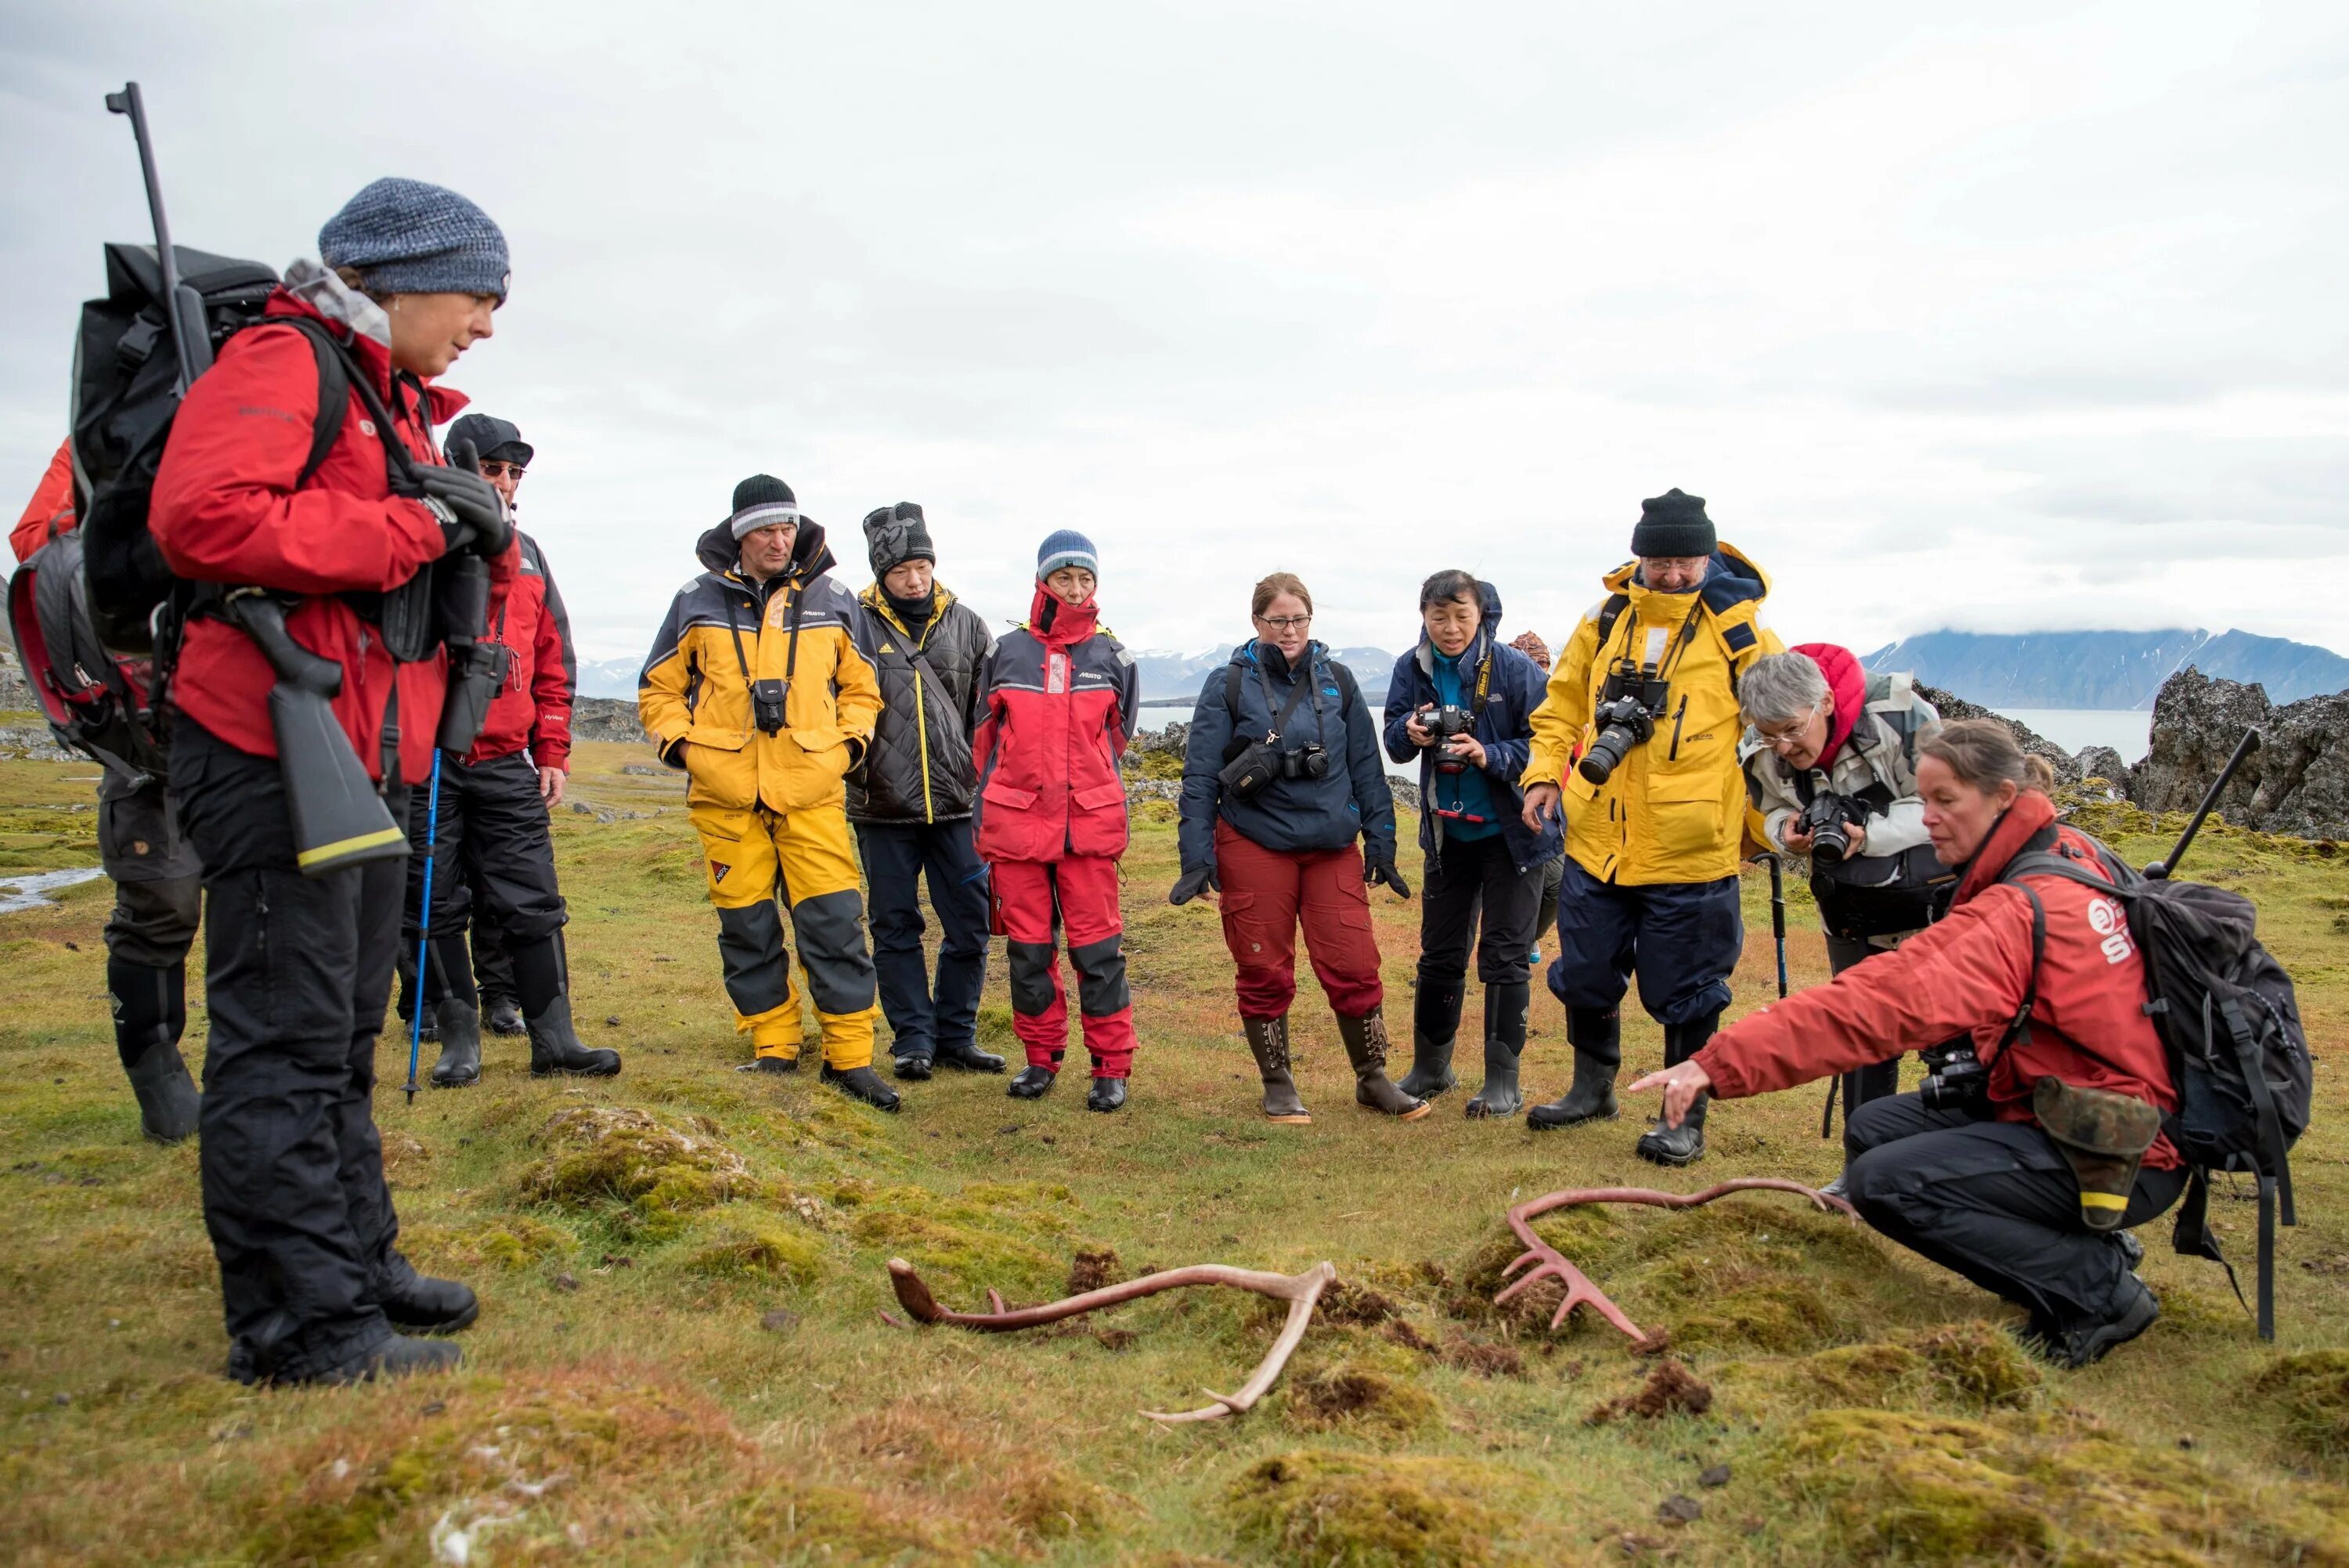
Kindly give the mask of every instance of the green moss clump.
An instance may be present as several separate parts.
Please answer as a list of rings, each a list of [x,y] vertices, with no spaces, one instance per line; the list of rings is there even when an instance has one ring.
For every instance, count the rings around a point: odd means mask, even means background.
[[[1040,1464],[1019,1468],[1003,1480],[1001,1491],[1004,1511],[1014,1526],[1050,1541],[1095,1533],[1108,1521],[1111,1495],[1104,1489],[1057,1465]]]
[[[1328,1568],[1415,1568],[1436,1564],[1473,1568],[1504,1561],[1509,1518],[1490,1504],[1509,1491],[1509,1478],[1488,1466],[1453,1459],[1409,1456],[1372,1456],[1305,1449],[1261,1460],[1247,1467],[1227,1490],[1226,1506],[1244,1540],[1286,1562],[1309,1563]]]
[[[706,1208],[742,1193],[750,1185],[749,1171],[739,1154],[719,1140],[716,1125],[694,1117],[684,1129],[668,1125],[644,1112],[628,1109],[577,1107],[561,1111],[549,1119],[535,1140],[550,1152],[523,1176],[522,1190],[527,1198],[577,1209],[614,1201],[633,1204],[647,1216],[668,1216]]]
[[[458,1269],[491,1267],[517,1272],[570,1253],[575,1245],[573,1236],[560,1228],[527,1215],[509,1213],[471,1227],[424,1224],[403,1227],[402,1242],[413,1256],[429,1265]]]
[[[1913,1379],[1922,1367],[1921,1357],[1904,1346],[1886,1343],[1868,1343],[1832,1348],[1802,1358],[1785,1368],[1786,1391],[1818,1406],[1880,1408]]]
[[[1841,1407],[1887,1408],[1921,1404],[1954,1407],[1969,1414],[2024,1408],[2033,1401],[2042,1382],[2040,1371],[2012,1336],[1988,1322],[1973,1321],[1941,1325],[1889,1341],[1841,1346],[1806,1356],[1775,1370],[1778,1396],[1802,1408]]]
[[[923,1215],[870,1207],[858,1211],[849,1224],[852,1236],[864,1244],[887,1248],[914,1264],[935,1287],[944,1282],[1040,1298],[1054,1294],[1067,1265],[1040,1249],[1009,1235],[952,1224]]]
[[[1920,1356],[1936,1389],[1969,1407],[1984,1410],[2023,1408],[2032,1401],[2043,1381],[2039,1368],[2013,1338],[1996,1326],[1978,1320],[1943,1325],[1910,1336],[1905,1343]]]
[[[1775,1439],[1756,1468],[1760,1480],[1812,1513],[1817,1540],[1788,1542],[1802,1558],[1942,1563],[2012,1561],[2052,1564],[2191,1563],[2240,1559],[2336,1562],[2349,1554],[2349,1527],[2337,1510],[2271,1487],[2252,1491],[2185,1455],[2133,1445],[2083,1417],[1997,1417],[1982,1421],[1874,1410],[1837,1409],[1815,1413]]]
[[[1441,1405],[1419,1382],[1406,1357],[1381,1353],[1387,1346],[1365,1346],[1361,1352],[1325,1365],[1292,1368],[1288,1375],[1288,1408],[1292,1423],[1309,1430],[1344,1430],[1389,1438],[1405,1438],[1431,1429],[1440,1423]]]
[[[2252,1381],[2253,1391],[2271,1400],[2280,1410],[2285,1439],[2301,1450],[2324,1460],[2349,1460],[2349,1351],[2332,1349],[2287,1355],[2273,1362]]]
[[[808,1235],[770,1225],[722,1230],[691,1253],[685,1265],[696,1273],[722,1276],[736,1275],[787,1279],[799,1286],[812,1283],[823,1271],[824,1257],[822,1243]]]

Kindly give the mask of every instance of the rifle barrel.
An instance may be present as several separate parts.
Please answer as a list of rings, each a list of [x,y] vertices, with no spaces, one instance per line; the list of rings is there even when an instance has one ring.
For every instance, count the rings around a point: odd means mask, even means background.
[[[2178,842],[2167,859],[2147,869],[2148,874],[2163,880],[2173,872],[2194,841],[2206,818],[2214,808],[2221,792],[2245,758],[2261,744],[2261,733],[2255,727],[2247,729],[2229,760],[2210,784]]]

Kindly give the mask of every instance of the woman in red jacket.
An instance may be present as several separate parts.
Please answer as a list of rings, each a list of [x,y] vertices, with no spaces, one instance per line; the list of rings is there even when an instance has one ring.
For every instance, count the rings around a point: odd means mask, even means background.
[[[1088,1109],[1112,1113],[1124,1104],[1135,1039],[1124,964],[1117,862],[1129,844],[1128,803],[1117,764],[1132,733],[1140,692],[1134,658],[1098,623],[1096,552],[1083,534],[1061,530],[1040,546],[1031,621],[999,639],[982,664],[973,754],[980,787],[974,810],[976,849],[989,868],[999,928],[1006,934],[1014,1026],[1029,1064],[1007,1087],[1009,1096],[1031,1100],[1050,1092],[1065,1052],[1068,1010],[1056,951],[1061,926],[1079,980],[1082,1036],[1093,1066]]]
[[[309,876],[300,870],[269,711],[274,673],[254,642],[228,621],[202,616],[186,627],[171,686],[171,792],[203,869],[209,1031],[200,1125],[204,1213],[222,1275],[230,1375],[242,1382],[336,1383],[453,1366],[455,1348],[397,1332],[450,1332],[473,1321],[479,1303],[463,1284],[419,1277],[400,1254],[370,1101],[400,919],[403,861],[385,859]],[[180,404],[152,490],[149,523],[166,563],[184,580],[272,591],[295,643],[341,668],[333,712],[397,821],[406,813],[408,785],[428,777],[448,676],[440,649],[398,662],[386,645],[384,599],[444,554],[463,549],[490,559],[494,618],[516,568],[512,516],[480,474],[441,467],[429,432],[464,400],[429,383],[492,328],[491,313],[506,294],[506,242],[486,214],[458,193],[413,181],[380,180],[364,190],[319,232],[320,261],[297,260],[258,325],[232,337]],[[381,430],[355,384],[334,446],[309,465],[321,381],[313,345],[295,318],[325,324],[390,420]],[[390,446],[407,453],[396,494]]]
[[[2132,1269],[2142,1250],[2126,1232],[2170,1208],[2188,1180],[2176,1150],[2151,1129],[2178,1105],[2162,1043],[2144,1013],[2145,965],[2117,903],[2061,875],[2004,875],[2019,855],[2045,851],[2096,862],[2094,841],[2056,821],[2045,763],[2024,755],[1997,720],[1951,722],[1921,747],[1917,771],[1927,831],[1941,862],[1964,868],[1949,914],[1904,944],[1814,988],[1747,1015],[1682,1065],[1643,1078],[1632,1090],[1662,1089],[1666,1122],[1676,1126],[1700,1092],[1728,1099],[1780,1089],[1942,1043],[1969,1047],[1985,1072],[1938,1074],[1934,1090],[1871,1100],[1847,1119],[1846,1194],[1873,1228],[2030,1311],[2023,1343],[2061,1366],[2082,1367],[2143,1332],[2158,1316],[2158,1302]],[[2126,1151],[2081,1153],[2088,1123],[2152,1135],[2131,1175]],[[2044,944],[2034,963],[2035,913],[2044,910]],[[2059,1144],[2042,1115],[2067,1135]]]

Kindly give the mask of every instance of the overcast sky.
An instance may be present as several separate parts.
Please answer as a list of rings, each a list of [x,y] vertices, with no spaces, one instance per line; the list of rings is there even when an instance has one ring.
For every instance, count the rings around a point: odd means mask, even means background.
[[[993,620],[1024,615],[1037,541],[1072,525],[1102,550],[1105,619],[1134,646],[1193,649],[1245,636],[1247,585],[1278,567],[1307,577],[1329,642],[1405,645],[1421,575],[1463,564],[1500,583],[1513,624],[1558,638],[1624,554],[1640,499],[1675,485],[1706,496],[1721,532],[1773,574],[1775,626],[1864,648],[1915,630],[2230,624],[2349,649],[2348,15],[2340,5],[1984,4],[1937,26],[1889,5],[950,5],[40,4],[1,0],[0,490],[27,493],[63,429],[74,310],[101,285],[100,242],[149,236],[129,133],[100,95],[142,82],[179,241],[285,266],[350,193],[384,173],[450,184],[500,221],[514,255],[512,302],[448,379],[537,444],[523,521],[546,545],[588,656],[636,656],[738,478],[775,471],[829,529],[851,585],[869,580],[858,519],[899,498],[925,503],[950,583]]]

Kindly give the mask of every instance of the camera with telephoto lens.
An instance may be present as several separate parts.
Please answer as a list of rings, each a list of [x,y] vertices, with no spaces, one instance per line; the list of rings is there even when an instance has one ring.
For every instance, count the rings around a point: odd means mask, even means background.
[[[1989,1068],[1980,1060],[1970,1042],[1961,1038],[1920,1054],[1930,1070],[1920,1085],[1920,1099],[1925,1107],[1935,1109],[1964,1109],[1983,1103],[1988,1094]]]
[[[780,679],[767,678],[754,681],[751,689],[755,725],[761,733],[772,737],[784,728],[787,683]]]
[[[1604,785],[1631,748],[1651,739],[1655,730],[1655,717],[1668,709],[1670,684],[1627,660],[1619,661],[1608,676],[1591,718],[1599,733],[1578,765],[1578,772],[1593,786]]]
[[[1852,851],[1847,826],[1862,821],[1867,814],[1866,808],[1851,797],[1829,791],[1817,794],[1804,808],[1795,825],[1796,830],[1811,834],[1810,859],[1817,863],[1832,865],[1841,862]]]
[[[1437,750],[1436,771],[1448,775],[1456,775],[1466,771],[1468,764],[1464,758],[1453,755],[1448,749],[1448,743],[1453,738],[1471,736],[1475,722],[1475,711],[1468,707],[1449,704],[1434,707],[1423,714],[1423,724],[1433,735]]]

